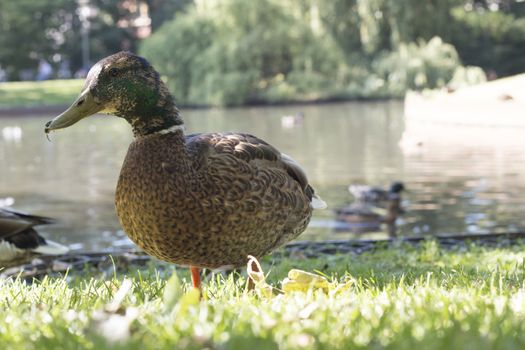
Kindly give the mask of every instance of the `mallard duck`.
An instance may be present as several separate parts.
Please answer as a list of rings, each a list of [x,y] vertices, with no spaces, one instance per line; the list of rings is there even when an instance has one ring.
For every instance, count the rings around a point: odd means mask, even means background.
[[[33,215],[6,208],[0,208],[0,267],[6,267],[16,265],[24,262],[34,256],[39,254],[48,255],[61,255],[68,252],[68,248],[55,242],[43,238],[34,228],[34,226],[55,223],[53,219],[45,217]]]
[[[379,208],[368,204],[364,204],[360,202],[356,202],[345,207],[336,209],[335,208],[336,220],[351,223],[364,223],[368,222],[373,223],[394,222],[401,212],[400,197],[394,197],[388,200],[386,209]]]
[[[397,181],[392,183],[389,189],[385,189],[380,187],[375,187],[364,185],[350,185],[348,188],[349,192],[353,195],[356,201],[366,203],[377,205],[384,204],[389,200],[391,196],[400,196],[401,192],[405,190],[405,185],[401,182]]]
[[[390,195],[390,196],[386,204],[386,209],[376,207],[371,204],[357,201],[343,208],[339,208],[334,211],[336,216],[335,218],[337,222],[346,224],[338,229],[342,230],[354,230],[360,232],[366,232],[378,230],[383,223],[387,225],[390,234],[395,235],[395,224],[397,219],[403,212],[401,205],[401,199],[399,195]]]
[[[185,135],[183,121],[173,98],[155,70],[146,59],[127,52],[121,52],[105,58],[94,65],[89,72],[82,92],[67,110],[46,124],[44,132],[65,128],[92,114],[99,113],[113,114],[126,120],[131,126],[134,137],[124,161],[116,189],[116,211],[122,226],[130,239],[147,253],[162,260],[190,267],[194,287],[200,288],[200,268],[214,269],[243,266],[248,260],[248,254],[259,258],[298,236],[308,225],[313,209],[326,207],[325,203],[314,193],[301,166],[290,157],[253,135],[241,133],[206,133]]]

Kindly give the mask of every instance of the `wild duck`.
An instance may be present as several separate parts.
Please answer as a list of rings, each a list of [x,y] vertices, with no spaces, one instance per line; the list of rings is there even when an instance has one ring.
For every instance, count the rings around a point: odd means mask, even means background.
[[[403,211],[401,204],[401,196],[393,194],[388,198],[385,209],[376,207],[368,203],[357,201],[345,207],[336,209],[335,211],[335,218],[336,222],[343,223],[344,225],[336,227],[338,231],[344,231],[365,232],[376,231],[380,229],[381,224],[387,224],[389,235],[394,236],[396,229],[396,220]]]
[[[392,183],[389,189],[385,189],[380,187],[375,187],[364,185],[350,185],[348,188],[349,192],[353,195],[356,201],[366,203],[377,205],[381,204],[385,204],[391,196],[400,196],[401,192],[405,191],[405,185],[401,182],[397,181]]]
[[[183,121],[173,98],[155,70],[146,59],[127,52],[121,52],[103,59],[94,65],[89,72],[82,92],[67,110],[46,124],[44,132],[65,128],[92,114],[99,113],[113,114],[126,120],[131,126],[134,137],[124,161],[116,189],[116,212],[127,236],[147,253],[162,260],[190,267],[194,287],[200,288],[200,268],[214,269],[241,266],[247,263],[249,255],[260,257],[298,236],[308,225],[313,209],[326,207],[325,203],[314,193],[301,166],[290,157],[253,135],[241,133],[206,133],[185,135]]]
[[[335,212],[336,216],[336,220],[351,223],[383,223],[383,222],[387,223],[394,222],[401,212],[401,205],[399,195],[389,198],[386,209],[375,207],[369,204],[365,204],[360,202],[356,202],[345,207],[336,209]]]
[[[0,208],[0,267],[7,267],[23,263],[35,256],[40,254],[45,255],[61,255],[68,252],[68,248],[52,241],[44,239],[34,228],[34,226],[55,223],[54,219],[25,213],[6,208]]]

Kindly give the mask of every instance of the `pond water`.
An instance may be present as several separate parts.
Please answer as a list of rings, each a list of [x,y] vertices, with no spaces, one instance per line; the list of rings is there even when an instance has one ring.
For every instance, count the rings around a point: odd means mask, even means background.
[[[348,204],[352,198],[347,190],[348,184],[355,183],[386,186],[393,180],[403,180],[409,190],[404,197],[405,214],[398,222],[398,235],[413,236],[439,234],[522,231],[525,227],[524,169],[525,157],[522,144],[515,145],[511,142],[477,142],[488,138],[469,131],[464,131],[466,136],[449,142],[447,136],[457,132],[456,126],[438,127],[431,133],[443,142],[426,142],[424,136],[406,129],[401,102],[352,103],[199,110],[183,110],[188,133],[212,131],[243,131],[258,135],[301,163],[307,171],[310,181],[329,206],[329,210],[317,211],[310,226],[300,239],[384,238],[388,235],[382,231],[364,234],[334,232],[334,209]],[[65,130],[51,134],[48,142],[43,132],[43,125],[52,115],[0,117],[0,198],[12,197],[14,208],[57,218],[60,223],[39,229],[49,238],[72,245],[74,249],[98,249],[130,244],[120,227],[113,208],[114,190],[121,165],[132,136],[128,125],[121,119],[109,116],[91,117]],[[305,116],[300,125],[283,125],[282,116],[300,113]],[[498,130],[499,136],[508,141],[505,130]],[[480,135],[492,134],[485,130]]]

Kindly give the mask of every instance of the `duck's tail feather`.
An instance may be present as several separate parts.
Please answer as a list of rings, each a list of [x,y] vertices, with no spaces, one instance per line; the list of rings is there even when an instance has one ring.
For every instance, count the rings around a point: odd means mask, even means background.
[[[311,200],[310,205],[313,209],[326,209],[327,207],[327,203],[321,199],[321,197],[314,193]]]
[[[57,223],[57,220],[53,218],[43,216],[35,215],[30,214],[23,211],[13,209],[13,208],[2,207],[1,210],[5,213],[11,214],[11,216],[29,221],[30,222],[34,225],[53,224]]]
[[[69,248],[63,245],[53,241],[47,240],[44,244],[40,245],[32,250],[32,251],[40,254],[49,255],[60,255],[65,254],[69,252]]]

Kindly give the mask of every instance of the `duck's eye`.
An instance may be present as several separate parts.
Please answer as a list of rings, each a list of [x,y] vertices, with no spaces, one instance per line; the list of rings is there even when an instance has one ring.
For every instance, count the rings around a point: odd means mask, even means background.
[[[119,72],[120,71],[116,68],[111,68],[108,72],[111,77],[115,77],[118,76]]]

